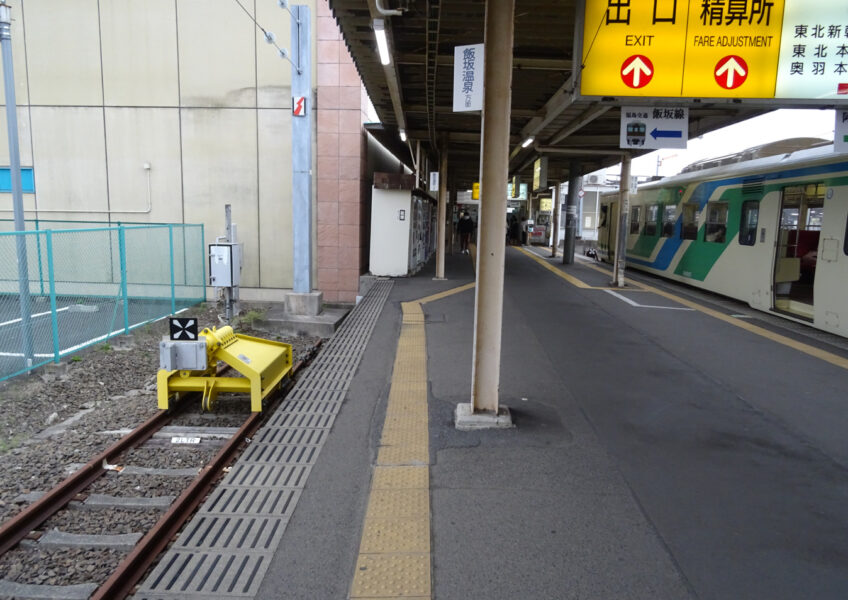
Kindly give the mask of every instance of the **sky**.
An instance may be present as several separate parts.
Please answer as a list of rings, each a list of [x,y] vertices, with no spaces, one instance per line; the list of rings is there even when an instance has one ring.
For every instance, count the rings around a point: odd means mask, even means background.
[[[649,176],[654,175],[669,176],[679,173],[685,166],[706,158],[713,158],[730,154],[749,148],[771,142],[796,137],[820,137],[832,141],[835,124],[834,110],[811,109],[780,109],[689,140],[686,149],[662,149],[634,159],[631,164],[631,173],[635,176]],[[604,170],[611,175],[618,175],[620,166]]]

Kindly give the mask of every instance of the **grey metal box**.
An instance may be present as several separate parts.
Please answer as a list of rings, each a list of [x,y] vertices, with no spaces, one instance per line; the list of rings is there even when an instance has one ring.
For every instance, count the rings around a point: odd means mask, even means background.
[[[205,370],[207,366],[206,344],[205,337],[201,336],[199,340],[193,341],[180,341],[164,340],[160,342],[160,368],[167,370]]]
[[[241,248],[239,243],[217,243],[209,245],[209,272],[210,284],[214,287],[232,287],[240,285],[241,256]]]

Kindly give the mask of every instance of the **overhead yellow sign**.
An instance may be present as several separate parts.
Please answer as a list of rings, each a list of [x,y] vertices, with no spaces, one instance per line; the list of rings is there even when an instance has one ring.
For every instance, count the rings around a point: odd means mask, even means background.
[[[581,82],[581,94],[590,96],[695,97],[724,98],[797,98],[848,101],[848,1],[838,0],[585,0]]]

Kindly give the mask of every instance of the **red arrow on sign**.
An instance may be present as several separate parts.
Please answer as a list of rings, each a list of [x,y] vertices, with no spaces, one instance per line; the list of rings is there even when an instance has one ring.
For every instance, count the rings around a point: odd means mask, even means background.
[[[293,99],[293,116],[305,116],[305,96],[300,96]]]
[[[633,55],[625,60],[621,68],[621,77],[625,84],[632,88],[641,88],[648,84],[652,79],[654,72],[653,64],[645,55]]]
[[[737,88],[743,84],[747,78],[748,74],[748,66],[744,59],[735,55],[731,55],[723,58],[716,64],[714,75],[717,83],[722,87],[726,89],[733,89]]]

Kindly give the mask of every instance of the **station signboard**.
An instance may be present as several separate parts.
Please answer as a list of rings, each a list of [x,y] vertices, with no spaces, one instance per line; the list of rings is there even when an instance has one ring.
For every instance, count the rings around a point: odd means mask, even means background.
[[[688,141],[688,107],[654,106],[622,106],[621,113],[620,147],[642,149],[679,148],[686,149]]]
[[[837,0],[585,0],[580,93],[585,96],[616,96],[777,99],[803,99],[828,104],[848,101],[848,1]]]

